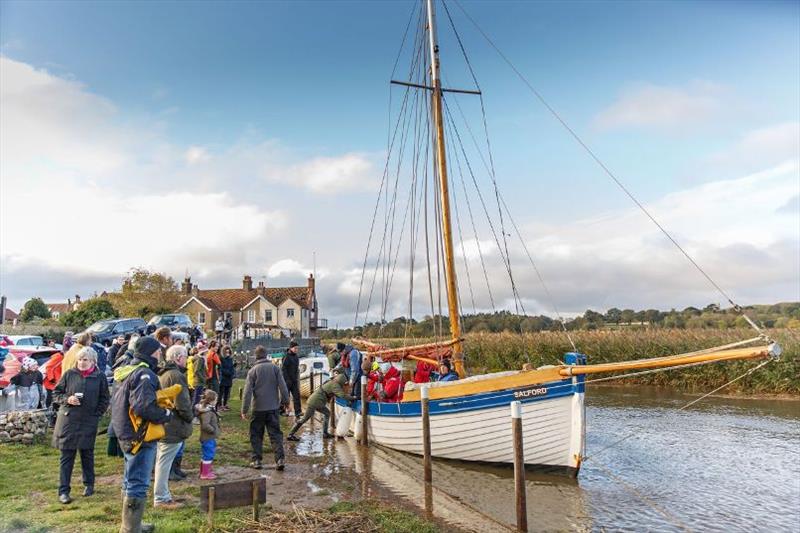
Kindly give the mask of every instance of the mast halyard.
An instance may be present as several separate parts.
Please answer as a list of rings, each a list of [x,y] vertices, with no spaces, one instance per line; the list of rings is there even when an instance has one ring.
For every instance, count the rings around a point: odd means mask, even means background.
[[[454,369],[461,378],[466,374],[463,362],[463,347],[460,341],[461,335],[461,329],[458,303],[457,282],[455,265],[453,240],[450,216],[450,208],[443,120],[441,82],[439,72],[439,56],[436,35],[435,16],[433,0],[427,0],[427,10],[429,35],[432,96],[432,111],[433,119],[436,130],[436,159],[439,181],[442,227],[447,295],[451,337],[455,342],[453,346],[453,355]]]

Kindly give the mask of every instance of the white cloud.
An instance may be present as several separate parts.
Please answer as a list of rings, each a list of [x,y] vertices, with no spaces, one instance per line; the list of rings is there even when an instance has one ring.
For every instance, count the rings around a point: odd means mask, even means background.
[[[775,124],[746,132],[733,146],[715,153],[708,158],[708,164],[725,171],[745,169],[752,170],[763,168],[789,160],[800,160],[800,122],[794,121]]]
[[[193,165],[207,161],[211,158],[206,148],[199,146],[190,146],[185,153],[185,160],[188,165]]]
[[[725,91],[718,85],[704,81],[694,81],[682,87],[674,86],[663,86],[647,83],[640,84],[626,88],[610,106],[597,114],[593,121],[595,127],[606,130],[633,127],[673,130],[681,129],[702,123],[714,117],[722,108],[722,98]]]
[[[463,241],[463,245],[459,243],[455,245],[457,255],[460,257],[465,257],[469,261],[473,261],[480,260],[481,254],[485,258],[494,255],[497,249],[496,243],[492,240],[478,240],[474,239],[468,239]]]
[[[317,194],[335,194],[343,192],[371,190],[376,188],[377,183],[376,179],[377,173],[376,167],[367,155],[358,153],[350,153],[337,157],[318,157],[308,161],[278,168],[268,168],[264,175],[268,181],[307,189]]]

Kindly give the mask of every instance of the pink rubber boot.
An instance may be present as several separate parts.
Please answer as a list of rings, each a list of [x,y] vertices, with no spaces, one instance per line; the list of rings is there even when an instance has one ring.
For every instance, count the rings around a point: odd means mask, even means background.
[[[212,480],[217,478],[213,471],[213,461],[202,461],[200,471],[200,480]]]

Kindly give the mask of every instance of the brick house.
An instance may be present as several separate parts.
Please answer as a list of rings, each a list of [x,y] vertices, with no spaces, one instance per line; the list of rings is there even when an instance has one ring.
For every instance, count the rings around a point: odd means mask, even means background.
[[[247,330],[273,333],[289,331],[291,335],[303,338],[316,337],[319,329],[326,327],[325,320],[319,319],[314,276],[309,274],[306,286],[296,287],[266,287],[262,281],[254,288],[251,276],[244,275],[241,288],[217,289],[199,289],[197,285],[192,285],[190,277],[186,277],[181,286],[181,293],[186,296],[186,300],[177,311],[188,315],[205,330],[213,330],[216,321],[220,316],[230,318],[235,331],[242,331],[242,325],[247,324]]]
[[[50,312],[53,318],[59,318],[59,317],[75,310],[79,307],[81,303],[81,299],[79,295],[75,295],[75,299],[74,303],[71,299],[67,299],[67,303],[46,303],[45,305]]]

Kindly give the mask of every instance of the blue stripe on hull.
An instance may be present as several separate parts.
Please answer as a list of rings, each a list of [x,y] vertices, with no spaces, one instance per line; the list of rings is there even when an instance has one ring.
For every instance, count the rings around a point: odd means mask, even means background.
[[[539,402],[573,395],[583,390],[583,379],[574,384],[571,379],[557,381],[540,384],[471,395],[434,400],[430,400],[429,405],[431,415],[464,412],[493,408],[500,406],[507,405],[516,400],[526,403]],[[368,409],[369,416],[400,417],[408,417],[421,416],[421,402],[388,403],[374,402],[369,402]],[[339,406],[346,406],[347,402],[337,397],[336,401]],[[359,413],[361,408],[361,401],[356,401],[354,408]]]

